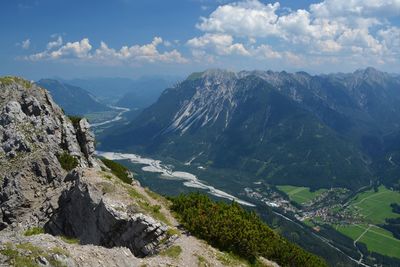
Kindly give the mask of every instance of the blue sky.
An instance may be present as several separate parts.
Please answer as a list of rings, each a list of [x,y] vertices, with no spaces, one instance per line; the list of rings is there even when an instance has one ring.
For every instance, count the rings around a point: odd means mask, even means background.
[[[55,76],[66,78],[96,76],[137,77],[143,75],[186,75],[191,72],[217,67],[234,70],[251,69],[265,69],[294,71],[303,70],[313,73],[347,71],[370,66],[389,72],[400,72],[400,0],[351,0],[289,1],[239,0],[235,1],[185,0],[2,0],[0,6],[0,33],[2,37],[0,44],[0,75],[18,75],[33,79]]]

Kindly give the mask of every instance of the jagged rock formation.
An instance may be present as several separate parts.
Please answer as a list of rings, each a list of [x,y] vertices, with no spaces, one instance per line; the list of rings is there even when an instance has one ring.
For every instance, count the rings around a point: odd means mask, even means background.
[[[168,246],[170,237],[166,234],[169,227],[131,208],[129,211],[117,210],[116,206],[124,205],[106,196],[95,183],[105,184],[96,171],[100,171],[99,164],[94,158],[94,135],[90,132],[88,123],[84,118],[74,125],[54,102],[48,92],[37,86],[21,79],[11,77],[0,79],[0,177],[0,230],[19,232],[32,227],[45,227],[49,233],[79,238],[82,244],[92,244],[110,247],[123,246],[129,248],[137,257],[155,253],[163,246]],[[77,169],[69,173],[62,168],[58,158],[63,152],[77,159]],[[94,167],[92,171],[89,167]]]
[[[77,137],[77,131],[69,120],[55,103],[47,92],[33,84],[25,83],[17,80],[7,83],[3,80],[0,84],[0,163],[1,167],[0,172],[1,183],[0,188],[0,228],[2,229],[8,226],[24,228],[33,223],[43,224],[56,207],[58,196],[63,185],[63,179],[67,173],[62,168],[57,158],[64,151],[78,159],[79,167],[86,167],[95,164],[89,150],[93,145],[93,138],[86,130],[84,121],[80,124],[84,127],[79,129],[79,139],[87,142],[82,148]],[[87,151],[86,155],[81,151]]]
[[[55,213],[45,227],[48,232],[57,235],[65,235],[79,238],[81,244],[95,244],[111,248],[120,246],[127,247],[137,256],[141,257],[153,254],[158,251],[163,247],[166,247],[173,238],[167,234],[168,227],[163,223],[161,223],[148,216],[138,212],[132,205],[132,200],[128,197],[124,198],[120,196],[126,195],[126,190],[122,190],[117,187],[111,182],[105,181],[99,174],[88,171],[82,172],[75,171],[66,178],[72,180],[68,189],[64,190],[59,200],[59,208],[57,213]]]

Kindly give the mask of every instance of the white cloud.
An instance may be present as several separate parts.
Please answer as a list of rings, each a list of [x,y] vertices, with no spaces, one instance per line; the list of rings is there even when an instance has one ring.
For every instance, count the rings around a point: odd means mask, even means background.
[[[59,47],[63,44],[63,41],[61,36],[58,36],[56,40],[52,41],[51,41],[47,44],[47,48],[48,50]]]
[[[262,44],[254,50],[254,55],[263,59],[277,59],[282,58],[282,54],[276,51],[274,51],[272,47],[268,45],[264,44]]]
[[[385,62],[385,60],[393,59],[393,55],[400,56],[400,28],[391,23],[391,19],[400,16],[400,0],[327,0],[311,5],[306,9],[293,10],[281,8],[279,2],[266,4],[258,0],[246,0],[218,6],[208,17],[201,17],[196,27],[204,32],[202,36],[193,38],[187,44],[194,49],[208,51],[215,51],[217,55],[227,55],[232,54],[234,45],[240,46],[241,55],[288,60],[299,62],[307,54],[309,61],[326,62],[326,60],[321,60],[321,56],[329,57],[329,62],[340,62],[340,58],[355,58],[359,60],[369,58],[371,62]],[[247,42],[237,42],[246,38]]]
[[[229,35],[225,34],[208,34],[188,40],[187,44],[191,47],[197,49],[203,49],[210,48],[215,50],[217,54],[222,55],[229,55],[234,54],[245,55],[249,55],[249,53],[246,49],[243,44],[239,43],[233,43],[233,37]]]
[[[250,0],[248,1],[234,3],[220,6],[207,18],[201,17],[202,22],[196,25],[201,31],[211,32],[228,33],[237,36],[242,36],[265,37],[265,36],[277,34],[276,27],[276,22],[278,18],[275,12],[280,7],[279,3],[265,5],[256,0]]]
[[[118,50],[109,47],[105,42],[101,42],[99,47],[94,50],[88,38],[84,38],[80,41],[72,42],[68,42],[62,46],[62,40],[60,36],[56,41],[49,42],[46,50],[26,57],[26,59],[34,61],[43,60],[70,59],[95,62],[100,62],[106,64],[135,63],[152,63],[156,62],[177,63],[184,63],[188,61],[176,50],[161,52],[157,49],[159,45],[163,44],[163,41],[161,37],[155,37],[151,43],[143,45],[123,46]]]
[[[27,39],[25,40],[20,43],[16,43],[16,45],[21,47],[22,49],[26,50],[30,48],[31,43],[30,39]]]
[[[393,16],[400,15],[400,0],[326,0],[320,3],[310,5],[310,9],[312,13],[319,17],[330,17],[330,18],[339,16],[340,17],[352,15],[357,16]]]
[[[80,41],[74,42],[69,42],[64,45],[57,50],[53,51],[49,54],[52,59],[57,59],[62,57],[66,57],[71,56],[69,57],[86,58],[90,58],[91,56],[89,53],[92,48],[92,46],[90,43],[88,38],[85,38]]]

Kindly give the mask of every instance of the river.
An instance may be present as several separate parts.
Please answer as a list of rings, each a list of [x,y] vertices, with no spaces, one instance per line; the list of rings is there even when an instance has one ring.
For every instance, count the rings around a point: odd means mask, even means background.
[[[115,117],[109,120],[97,123],[90,124],[92,128],[93,127],[96,127],[101,126],[114,122],[115,122],[123,119],[122,115],[131,110],[128,108],[112,106],[108,106],[111,108],[120,111]]]
[[[96,154],[111,160],[128,160],[133,163],[143,165],[142,170],[146,172],[159,173],[161,179],[167,179],[171,180],[182,181],[183,186],[191,188],[196,188],[204,190],[210,194],[218,197],[236,201],[238,203],[247,206],[254,207],[255,205],[249,202],[240,199],[232,195],[214,187],[201,180],[195,175],[187,172],[179,171],[174,171],[169,167],[165,165],[159,160],[149,158],[145,158],[135,154],[124,153],[108,152],[97,151]]]

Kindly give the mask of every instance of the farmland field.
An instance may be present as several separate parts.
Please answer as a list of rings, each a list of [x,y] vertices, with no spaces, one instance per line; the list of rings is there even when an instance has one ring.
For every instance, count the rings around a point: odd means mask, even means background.
[[[321,194],[327,190],[325,189],[321,189],[314,192],[311,192],[309,188],[307,187],[301,187],[286,185],[282,185],[284,186],[277,186],[278,189],[286,194],[290,199],[291,200],[299,204],[303,204],[308,202],[314,199]]]
[[[400,258],[400,240],[393,237],[392,233],[376,226],[372,225],[361,225],[353,224],[355,225],[343,226],[334,226],[338,231],[347,236],[360,243],[364,243],[367,247],[369,251],[377,252],[383,255]]]
[[[392,191],[383,186],[379,186],[377,193],[372,190],[360,193],[349,203],[349,208],[353,208],[359,212],[367,223],[378,224],[384,223],[386,218],[395,218],[400,217],[400,215],[393,212],[390,206],[391,203],[400,203],[400,193],[398,192]]]

